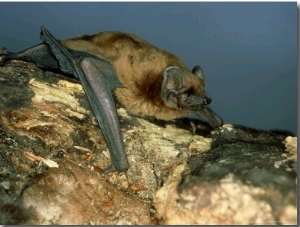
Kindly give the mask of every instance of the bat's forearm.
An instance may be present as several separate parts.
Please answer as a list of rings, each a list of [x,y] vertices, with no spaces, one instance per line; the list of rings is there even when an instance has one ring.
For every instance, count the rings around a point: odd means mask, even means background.
[[[81,81],[99,124],[111,155],[112,167],[110,170],[126,171],[128,168],[128,164],[120,126],[114,101],[112,95],[112,91],[113,87],[110,83],[112,82],[111,78],[117,77],[113,66],[109,63],[86,53],[68,50],[60,41],[55,39],[52,34],[42,27],[41,30],[41,39],[48,45],[49,49],[58,62],[61,70],[68,73],[72,73]],[[116,80],[114,85],[116,85],[117,78]]]
[[[108,64],[92,58],[85,58],[81,61],[80,65],[84,73],[82,78],[79,73],[80,80],[85,88],[86,92],[94,111],[96,117],[98,121],[103,134],[110,152],[111,159],[112,163],[112,167],[109,171],[113,170],[122,171],[126,171],[128,168],[128,164],[125,150],[123,140],[122,134],[115,105],[111,91],[106,79],[105,71],[109,70],[113,73],[113,68]]]

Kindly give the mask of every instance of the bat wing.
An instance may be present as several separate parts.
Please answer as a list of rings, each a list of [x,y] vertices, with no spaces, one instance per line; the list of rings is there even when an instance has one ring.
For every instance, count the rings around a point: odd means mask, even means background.
[[[197,113],[200,117],[208,123],[212,128],[216,128],[221,126],[223,124],[223,120],[210,108],[208,106]]]
[[[112,90],[116,87],[123,86],[118,80],[116,73],[113,67],[110,63],[96,57],[83,52],[67,50],[59,40],[55,39],[51,33],[43,27],[41,27],[41,38],[48,46],[54,56],[58,60],[61,70],[67,73],[73,73],[81,82],[100,126],[110,152],[112,165],[106,172],[113,171],[111,170],[126,171],[128,168],[128,164],[121,131],[117,114],[116,108],[112,94]]]

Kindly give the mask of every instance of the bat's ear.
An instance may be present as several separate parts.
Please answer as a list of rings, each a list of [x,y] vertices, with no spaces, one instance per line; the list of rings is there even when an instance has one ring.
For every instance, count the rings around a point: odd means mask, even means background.
[[[171,97],[179,95],[178,94],[182,93],[180,92],[186,87],[184,79],[183,74],[180,68],[175,66],[169,66],[164,70],[163,75],[163,80],[161,90],[161,96],[162,98],[168,106],[175,108],[177,108],[177,100]]]
[[[192,73],[200,79],[204,81],[202,82],[205,82],[205,80],[203,72],[200,66],[195,66],[194,68],[193,66]]]

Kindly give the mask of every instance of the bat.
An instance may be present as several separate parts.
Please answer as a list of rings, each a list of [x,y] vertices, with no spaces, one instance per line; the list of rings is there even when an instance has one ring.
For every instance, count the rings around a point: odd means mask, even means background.
[[[1,56],[0,62],[10,59],[20,59],[35,63],[38,67],[55,71],[60,71],[73,76],[81,82],[97,119],[111,155],[112,166],[106,172],[114,170],[121,172],[129,168],[113,96],[113,92],[117,99],[130,114],[141,116],[148,116],[164,120],[170,120],[183,117],[192,114],[198,115],[213,128],[221,126],[224,121],[208,107],[212,100],[206,95],[204,75],[201,68],[197,65],[190,71],[178,57],[169,52],[154,46],[148,42],[132,34],[121,32],[108,31],[92,35],[87,35],[65,40],[58,40],[45,28],[41,26],[41,35],[42,43],[17,53],[11,53]]]

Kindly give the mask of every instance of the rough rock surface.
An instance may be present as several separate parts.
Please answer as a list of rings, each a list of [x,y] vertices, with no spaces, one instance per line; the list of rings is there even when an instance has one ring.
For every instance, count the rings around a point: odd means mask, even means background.
[[[7,224],[297,224],[297,137],[289,136],[228,124],[212,131],[203,123],[196,121],[179,120],[167,122],[141,118],[128,114],[126,110],[117,106],[130,168],[126,173],[115,173],[105,174],[101,172],[110,165],[109,153],[81,85],[77,81],[49,72],[43,72],[32,64],[13,60],[0,67],[0,224]]]

